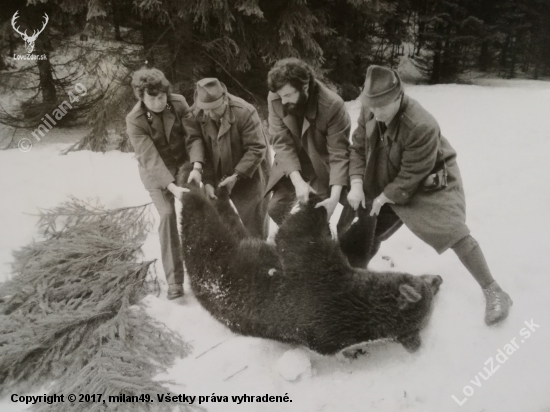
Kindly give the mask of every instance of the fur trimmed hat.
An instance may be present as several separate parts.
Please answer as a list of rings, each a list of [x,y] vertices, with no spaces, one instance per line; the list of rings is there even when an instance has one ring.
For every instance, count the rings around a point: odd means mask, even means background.
[[[403,91],[403,88],[401,80],[396,70],[390,69],[385,67],[374,65],[370,65],[367,71],[366,77],[363,90],[359,97],[361,102],[368,107],[383,107],[391,103],[397,99]]]
[[[227,87],[216,78],[204,78],[197,82],[196,90],[194,96],[194,101],[197,107],[201,109],[214,109],[220,106],[223,102],[224,98],[227,94]]]

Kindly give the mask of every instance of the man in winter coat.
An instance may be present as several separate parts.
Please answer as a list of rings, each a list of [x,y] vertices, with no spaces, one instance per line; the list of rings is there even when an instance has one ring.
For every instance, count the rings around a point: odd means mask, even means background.
[[[440,254],[451,247],[462,263],[480,285],[486,298],[485,322],[489,325],[497,323],[507,317],[512,301],[507,293],[502,290],[492,276],[479,245],[471,235],[465,223],[465,198],[455,152],[446,138],[442,136],[437,121],[417,102],[404,94],[400,77],[395,70],[373,65],[368,68],[364,89],[360,97],[362,107],[357,129],[353,132],[349,170],[351,187],[348,197],[349,205],[344,210],[342,224],[354,217],[353,210],[369,207],[365,212],[377,217],[373,248],[370,257],[374,256],[382,241],[388,239],[403,223],[417,236],[430,245]]]
[[[162,262],[168,286],[168,299],[174,299],[183,296],[183,277],[184,273],[182,255],[177,226],[177,221],[174,204],[174,197],[180,198],[187,189],[175,186],[175,178],[178,168],[190,158],[195,167],[188,180],[200,183],[201,157],[204,150],[201,141],[194,141],[186,148],[186,132],[183,125],[183,119],[190,116],[190,109],[183,95],[170,93],[170,84],[160,69],[151,69],[140,69],[133,74],[132,85],[135,94],[139,101],[126,117],[127,131],[130,141],[134,148],[141,180],[148,191],[160,216],[159,231]]]
[[[188,142],[192,148],[197,140],[203,142],[206,150],[200,158],[204,165],[203,183],[208,196],[215,197],[214,188],[225,186],[229,189],[231,199],[236,208],[245,227],[252,236],[263,239],[267,236],[268,223],[267,214],[267,203],[263,195],[269,174],[270,164],[267,158],[267,143],[257,111],[253,106],[242,99],[227,92],[227,87],[216,78],[206,78],[197,82],[192,117],[184,121],[189,134]]]
[[[341,98],[316,79],[312,70],[305,62],[295,58],[287,58],[277,62],[268,74],[268,85],[270,92],[268,96],[269,122],[269,129],[275,154],[274,165],[266,191],[274,191],[268,207],[268,214],[279,226],[296,200],[306,203],[311,192],[316,193],[323,198],[328,197],[316,206],[326,207],[329,219],[339,201],[342,190],[348,183],[349,147],[349,137],[351,122]]]

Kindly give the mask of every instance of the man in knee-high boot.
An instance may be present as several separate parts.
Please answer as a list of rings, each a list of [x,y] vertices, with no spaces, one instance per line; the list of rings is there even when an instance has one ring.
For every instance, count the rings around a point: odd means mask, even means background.
[[[350,156],[350,172],[351,188],[348,195],[348,203],[343,212],[350,220],[354,215],[354,211],[369,204],[369,215],[377,216],[372,245],[367,261],[374,256],[382,241],[388,239],[403,223],[417,236],[430,245],[440,254],[450,247],[481,287],[486,299],[485,323],[489,325],[496,324],[507,317],[512,303],[510,296],[504,292],[493,278],[480,247],[465,223],[465,198],[455,151],[441,133],[437,121],[417,102],[404,94],[401,79],[395,70],[373,65],[368,68],[364,89],[360,97],[362,106],[357,128],[353,134]],[[343,219],[341,225],[350,224]]]

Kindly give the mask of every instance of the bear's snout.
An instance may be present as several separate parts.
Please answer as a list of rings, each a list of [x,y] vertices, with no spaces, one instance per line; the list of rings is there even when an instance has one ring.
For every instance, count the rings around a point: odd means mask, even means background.
[[[430,286],[434,295],[438,292],[439,288],[443,281],[441,276],[437,275],[421,275],[420,278]]]

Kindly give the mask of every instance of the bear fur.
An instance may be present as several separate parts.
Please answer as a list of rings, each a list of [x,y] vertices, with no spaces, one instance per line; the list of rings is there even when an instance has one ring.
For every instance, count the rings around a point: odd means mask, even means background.
[[[344,208],[342,213],[348,215],[343,217],[339,220],[338,233],[338,237],[340,248],[346,257],[351,266],[357,268],[367,268],[368,264],[371,259],[377,252],[380,245],[375,243],[375,233],[377,221],[376,216],[370,216],[370,211],[372,207],[372,202],[369,202],[366,208],[359,207],[357,211],[354,211],[350,208]]]
[[[434,297],[442,281],[441,277],[428,275],[416,276],[404,273],[386,272],[374,272],[352,268],[340,248],[338,242],[332,239],[325,209],[313,207],[320,200],[313,197],[295,213],[288,216],[279,229],[273,245],[248,236],[230,203],[227,188],[217,189],[217,200],[211,202],[198,188],[190,187],[191,191],[183,195],[182,222],[182,244],[184,259],[192,290],[200,303],[214,318],[226,325],[236,334],[272,339],[290,344],[303,345],[320,354],[332,355],[352,345],[383,338],[392,338],[402,343],[407,350],[414,351],[420,347],[420,331],[430,315]]]

